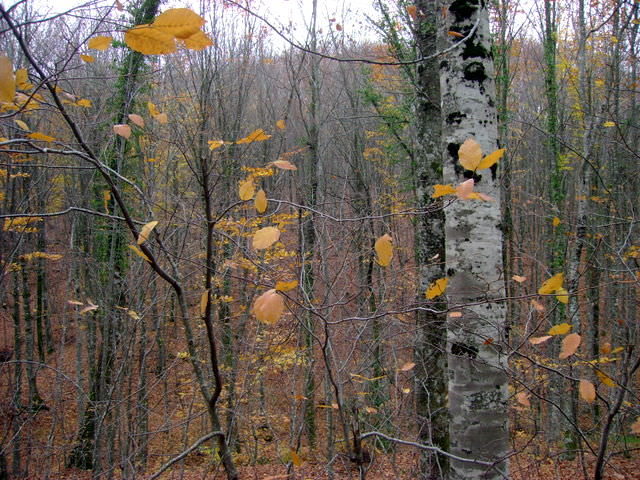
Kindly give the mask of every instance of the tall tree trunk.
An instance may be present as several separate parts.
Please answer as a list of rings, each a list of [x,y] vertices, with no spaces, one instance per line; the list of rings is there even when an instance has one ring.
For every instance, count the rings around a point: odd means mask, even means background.
[[[418,63],[415,78],[416,92],[415,111],[415,129],[416,199],[418,210],[426,212],[419,215],[415,228],[415,255],[419,278],[417,300],[423,303],[425,293],[430,284],[445,276],[444,214],[441,199],[431,199],[432,185],[443,183],[441,141],[442,122],[441,118],[439,72],[436,58]],[[415,348],[416,368],[416,411],[421,444],[436,445],[444,450],[448,450],[449,444],[446,374],[446,314],[435,312],[446,310],[446,300],[440,295],[427,308],[416,312],[417,335]],[[415,5],[417,11],[414,26],[414,34],[418,55],[428,57],[437,49],[437,0],[416,0]],[[438,479],[446,477],[448,465],[445,457],[439,456],[428,450],[422,450],[420,457],[420,479]]]
[[[439,30],[440,50],[462,40],[448,32],[457,32],[470,38],[442,59],[440,65],[440,80],[442,103],[445,183],[457,184],[469,178],[474,178],[477,190],[492,197],[494,201],[457,200],[445,209],[445,235],[449,309],[459,307],[460,317],[449,317],[447,322],[450,424],[450,452],[461,457],[500,462],[493,468],[456,460],[451,460],[449,479],[500,479],[507,476],[508,466],[505,458],[509,449],[508,439],[506,358],[502,353],[505,330],[504,279],[502,275],[502,233],[500,229],[500,184],[496,168],[475,172],[465,171],[458,161],[459,148],[466,139],[473,138],[479,143],[485,155],[498,149],[498,138],[493,64],[487,4],[485,0],[456,1],[448,0],[441,3],[445,21]]]

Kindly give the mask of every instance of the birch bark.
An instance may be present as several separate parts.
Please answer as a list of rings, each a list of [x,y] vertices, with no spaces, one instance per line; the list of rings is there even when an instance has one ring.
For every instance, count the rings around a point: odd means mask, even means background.
[[[489,19],[486,0],[446,0],[441,3],[443,19],[439,34],[440,50],[445,49],[458,42],[462,43],[440,61],[440,82],[442,99],[444,183],[456,184],[474,177],[476,190],[492,197],[494,201],[458,200],[445,208],[446,261],[448,282],[447,295],[450,309],[459,306],[460,317],[450,316],[447,321],[447,338],[451,453],[464,457],[497,462],[493,470],[467,462],[451,461],[449,479],[505,478],[509,467],[506,461],[500,461],[508,454],[507,393],[506,359],[500,347],[505,336],[504,278],[502,272],[502,239],[500,205],[500,184],[496,166],[476,173],[463,169],[458,160],[458,149],[466,139],[473,138],[480,144],[485,155],[499,148],[495,99],[494,69],[490,43]],[[465,40],[451,31],[470,38]]]

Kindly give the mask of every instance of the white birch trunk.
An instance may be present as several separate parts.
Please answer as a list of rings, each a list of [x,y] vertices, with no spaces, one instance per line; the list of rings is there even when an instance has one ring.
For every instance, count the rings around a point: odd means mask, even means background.
[[[447,323],[448,334],[447,343],[449,375],[449,393],[451,453],[465,458],[498,462],[493,469],[467,462],[451,461],[450,479],[474,479],[505,478],[508,474],[507,461],[501,461],[508,453],[507,391],[506,358],[500,351],[505,338],[506,310],[504,300],[504,279],[502,273],[502,242],[500,198],[500,186],[495,167],[475,174],[464,169],[458,162],[458,149],[466,139],[473,138],[480,144],[485,155],[499,148],[495,102],[494,68],[491,52],[488,14],[486,0],[444,0],[442,4],[443,25],[440,30],[440,49],[448,48],[462,39],[452,32],[467,36],[477,24],[475,33],[440,61],[440,76],[442,103],[445,183],[456,185],[472,177],[477,181],[475,190],[491,196],[494,201],[456,200],[445,209],[446,259],[448,283],[447,294],[450,308],[460,306],[461,317],[449,317]]]

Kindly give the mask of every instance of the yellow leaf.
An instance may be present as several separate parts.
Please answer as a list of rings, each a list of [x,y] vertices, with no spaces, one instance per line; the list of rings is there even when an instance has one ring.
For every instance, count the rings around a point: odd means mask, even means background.
[[[608,128],[617,126],[616,125],[616,123],[612,121],[608,121],[603,123],[603,126]]]
[[[265,227],[260,229],[253,235],[252,240],[252,245],[255,250],[265,249],[269,247],[274,243],[279,240],[280,236],[280,232],[278,228],[274,227]]]
[[[128,117],[131,121],[133,123],[143,129],[145,125],[143,117],[137,114],[129,114]]]
[[[80,58],[86,63],[91,63],[95,62],[95,57],[85,54],[80,54]]]
[[[411,392],[411,389],[410,388],[406,388],[406,387],[402,389],[402,392],[405,394],[407,394]]]
[[[499,149],[486,156],[480,163],[476,169],[479,170],[490,168],[502,158],[506,150],[507,149]]]
[[[621,352],[624,350],[624,347],[617,347],[610,352],[614,355]]]
[[[28,139],[29,138],[35,140],[43,141],[48,142],[52,142],[56,140],[54,137],[40,133],[41,132],[34,132],[26,135]]]
[[[167,124],[168,122],[168,117],[166,113],[157,113],[153,118],[161,124]]]
[[[139,248],[133,245],[128,245],[129,248],[135,253],[146,261],[150,263],[151,263],[150,259],[146,255],[146,254],[139,249]]]
[[[445,293],[448,281],[448,278],[441,278],[430,284],[425,294],[427,299],[433,299]]]
[[[538,290],[538,294],[543,295],[551,294],[562,287],[564,279],[564,273],[558,273],[545,281]]]
[[[173,36],[158,28],[151,25],[143,24],[132,28],[125,33],[124,39],[126,44],[132,49],[146,55],[164,54],[173,53],[176,49],[176,44]]]
[[[580,397],[584,400],[589,403],[593,403],[596,398],[596,394],[595,387],[591,381],[581,379],[579,383],[579,391]]]
[[[147,102],[147,106],[149,113],[152,117],[154,117],[160,113],[157,109],[154,103],[150,102]]]
[[[533,337],[529,339],[529,342],[533,345],[538,345],[543,343],[552,338],[552,335],[548,335],[544,336],[538,337]]]
[[[377,261],[380,266],[384,267],[389,266],[393,257],[393,252],[392,239],[390,235],[384,234],[383,236],[379,237],[376,241],[374,246],[377,257]]]
[[[30,131],[30,128],[24,121],[17,119],[13,121],[22,129],[28,131]]]
[[[279,120],[276,122],[276,126],[277,128],[282,130],[286,128],[286,124],[284,120]]]
[[[111,45],[113,38],[109,36],[97,36],[92,38],[88,42],[88,48],[91,49],[103,51],[109,48]]]
[[[554,228],[560,225],[561,224],[561,220],[556,216],[554,216],[552,222],[552,224]]]
[[[637,435],[640,435],[640,417],[638,417],[635,422],[631,425],[631,432]]]
[[[118,124],[113,126],[113,129],[114,133],[126,139],[129,139],[131,134],[131,129],[129,125],[123,124]]]
[[[453,186],[449,184],[447,185],[442,185],[438,184],[433,186],[434,190],[434,192],[431,196],[432,198],[436,198],[447,195],[454,195],[456,194],[456,190]]]
[[[412,370],[416,365],[416,364],[412,362],[408,362],[403,365],[403,366],[399,368],[400,371],[405,372]]]
[[[220,140],[211,140],[213,141],[208,141],[209,147],[210,150],[212,151],[224,145],[225,143],[224,141]]]
[[[515,281],[519,283],[524,283],[522,282],[526,281],[526,277],[517,275],[513,275],[512,278]]]
[[[12,63],[10,59],[5,55],[0,55],[0,102],[12,102],[15,96],[15,81]]]
[[[290,451],[291,459],[291,460],[294,466],[298,467],[302,465],[302,460],[298,454],[293,450]]]
[[[476,171],[482,160],[482,152],[480,144],[472,138],[469,138],[463,143],[458,152],[459,160],[460,164],[467,170]]]
[[[257,212],[261,214],[265,212],[267,208],[268,204],[267,198],[265,193],[263,189],[260,189],[255,196],[254,203],[255,208]]]
[[[77,107],[78,106],[88,108],[92,106],[92,104],[91,100],[87,99],[81,99],[76,102]]]
[[[572,328],[572,325],[571,325],[567,323],[563,323],[554,326],[548,331],[548,335],[554,336],[559,335],[564,335],[568,333]]]
[[[298,286],[298,282],[297,280],[293,280],[288,282],[278,281],[276,284],[275,289],[278,291],[282,292],[286,292],[294,289]]]
[[[529,395],[525,392],[520,392],[516,394],[516,399],[520,405],[521,405],[528,408],[531,406],[529,399]]]
[[[15,83],[18,88],[22,90],[29,90],[34,87],[29,81],[28,77],[28,73],[26,69],[22,68],[15,71]]]
[[[202,31],[198,30],[197,32],[186,38],[182,40],[186,49],[199,51],[209,46],[212,46],[214,43],[209,36]]]
[[[613,379],[603,372],[596,370],[596,374],[602,384],[612,388],[616,386],[616,384]]]
[[[257,129],[249,134],[248,136],[240,139],[235,142],[237,144],[246,144],[258,141],[264,141],[272,137],[266,134],[263,129]]]
[[[240,182],[239,188],[239,196],[241,200],[246,201],[252,199],[254,195],[255,191],[255,185],[252,179],[250,178]]]
[[[200,300],[200,314],[203,318],[205,314],[207,306],[208,306],[209,296],[209,291],[207,288],[202,294]]]
[[[560,289],[555,290],[556,295],[556,299],[560,302],[566,304],[568,304],[569,299],[567,290],[563,288],[558,288]]]
[[[141,229],[139,235],[138,234],[137,244],[140,245],[146,241],[151,233],[158,223],[158,221],[153,221],[146,223]]]
[[[252,312],[257,319],[262,322],[268,324],[273,324],[277,322],[283,313],[285,307],[283,298],[277,293],[275,289],[271,289],[259,296],[255,301],[252,310]]]
[[[567,358],[575,353],[581,342],[581,335],[573,333],[566,336],[563,340],[561,346],[561,350],[559,355],[559,359],[563,359]]]
[[[297,170],[297,167],[289,161],[281,159],[279,159],[272,162],[271,161],[271,165],[275,166],[283,170]]]
[[[166,11],[156,17],[152,24],[153,27],[159,29],[172,36],[181,39],[186,39],[199,31],[201,27],[205,24],[205,20],[200,16],[191,10],[186,8],[174,8]]]

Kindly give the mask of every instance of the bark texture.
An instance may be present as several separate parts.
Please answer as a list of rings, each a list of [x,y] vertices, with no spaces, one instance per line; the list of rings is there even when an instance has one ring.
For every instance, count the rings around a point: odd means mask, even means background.
[[[447,294],[450,309],[459,306],[460,317],[450,316],[447,321],[447,336],[451,453],[465,458],[497,462],[491,469],[468,462],[451,461],[449,478],[454,479],[505,478],[508,470],[507,463],[502,460],[508,452],[507,393],[506,358],[500,351],[505,334],[504,279],[502,273],[502,239],[500,205],[500,185],[496,167],[476,172],[466,171],[458,161],[459,146],[468,138],[474,138],[480,145],[485,156],[498,148],[498,137],[495,101],[494,69],[491,51],[487,3],[483,0],[451,0],[442,2],[443,24],[440,31],[441,50],[458,42],[462,43],[441,59],[440,78],[442,102],[445,183],[457,184],[474,177],[477,191],[489,195],[494,201],[456,200],[445,209],[446,260],[448,283]],[[449,32],[456,32],[468,38],[463,39]]]

